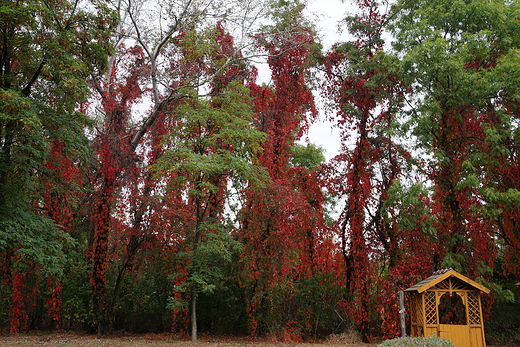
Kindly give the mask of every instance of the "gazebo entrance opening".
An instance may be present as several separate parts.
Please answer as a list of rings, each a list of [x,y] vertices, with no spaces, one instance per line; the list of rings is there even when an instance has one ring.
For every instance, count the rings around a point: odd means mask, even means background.
[[[460,294],[447,293],[443,295],[442,294],[438,307],[440,325],[467,325],[466,313],[466,309]]]

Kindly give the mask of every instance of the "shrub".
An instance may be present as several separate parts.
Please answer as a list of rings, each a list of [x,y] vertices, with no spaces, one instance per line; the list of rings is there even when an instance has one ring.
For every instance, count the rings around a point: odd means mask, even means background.
[[[450,341],[443,338],[433,337],[403,337],[385,341],[376,347],[454,347]]]
[[[488,344],[506,346],[504,345],[519,346],[520,344],[520,315],[517,313],[520,312],[520,302],[494,302],[489,318],[486,324],[486,337],[488,341]]]

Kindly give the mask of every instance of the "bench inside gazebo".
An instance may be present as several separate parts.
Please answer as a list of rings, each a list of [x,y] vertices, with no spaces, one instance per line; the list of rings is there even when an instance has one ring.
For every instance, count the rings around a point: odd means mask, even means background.
[[[489,289],[451,269],[438,270],[431,276],[409,288],[404,291],[409,294],[411,331],[411,336],[433,336],[442,337],[452,341],[453,345],[457,347],[486,347],[482,312],[481,293],[490,293]]]

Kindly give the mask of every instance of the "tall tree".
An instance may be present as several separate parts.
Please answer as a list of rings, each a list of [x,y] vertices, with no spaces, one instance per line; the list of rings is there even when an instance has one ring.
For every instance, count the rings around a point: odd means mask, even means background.
[[[95,79],[94,85],[99,96],[104,118],[93,144],[97,157],[99,168],[93,172],[92,183],[95,188],[95,192],[91,214],[93,221],[92,242],[87,253],[92,264],[91,281],[93,293],[93,306],[100,333],[108,328],[110,315],[116,297],[119,284],[135,250],[126,249],[124,262],[119,271],[110,305],[105,297],[106,273],[108,266],[109,237],[115,236],[112,232],[114,207],[125,205],[119,194],[124,181],[132,194],[130,198],[135,198],[137,193],[134,189],[139,180],[146,177],[146,168],[140,164],[140,160],[131,148],[131,136],[134,131],[131,108],[137,102],[142,100],[144,92],[139,86],[149,73],[149,66],[145,64],[142,50],[137,47],[127,48],[120,44],[111,60],[111,64],[105,79]],[[140,228],[136,225],[131,225],[127,233],[129,238],[127,246],[131,243],[133,248],[138,247]],[[135,209],[130,208],[133,217],[132,222],[138,223]],[[137,233],[131,233],[133,227],[137,228]],[[125,223],[119,225],[124,228]]]
[[[300,313],[294,306],[295,291],[298,281],[308,278],[316,268],[312,265],[313,253],[318,246],[320,235],[325,238],[323,211],[323,194],[319,177],[314,168],[306,169],[301,166],[290,168],[290,162],[295,143],[302,135],[317,114],[310,86],[310,73],[319,49],[311,24],[301,15],[304,5],[298,1],[278,1],[272,13],[273,25],[264,28],[264,33],[257,36],[258,43],[268,54],[267,62],[271,73],[271,85],[251,85],[251,92],[255,100],[257,129],[268,135],[262,145],[263,150],[256,159],[268,172],[272,182],[264,189],[246,191],[242,212],[242,223],[239,238],[245,245],[242,263],[244,273],[242,282],[245,293],[251,334],[270,332],[274,334],[285,331],[288,335],[298,321],[296,315]]]
[[[92,176],[95,192],[92,202],[93,231],[87,254],[92,264],[91,281],[93,288],[93,305],[99,333],[103,333],[110,326],[110,318],[124,275],[143,243],[151,234],[150,218],[155,212],[162,213],[162,200],[151,201],[150,197],[157,193],[157,181],[147,167],[156,162],[163,150],[159,147],[162,136],[168,132],[174,122],[168,118],[183,98],[193,97],[192,90],[199,87],[205,88],[221,70],[235,61],[245,59],[234,49],[211,75],[203,68],[195,51],[205,48],[192,46],[193,52],[186,52],[186,42],[195,38],[188,36],[194,26],[214,25],[219,19],[226,18],[236,30],[250,29],[264,10],[259,4],[241,0],[235,2],[182,0],[161,2],[155,1],[115,1],[110,4],[120,15],[119,27],[110,41],[114,48],[114,54],[110,59],[109,72],[103,73],[92,72],[92,81],[99,100],[98,109],[102,109],[95,137],[95,146],[99,168]],[[119,241],[124,260],[113,262],[118,268],[111,299],[107,298],[106,278],[110,255],[110,244]],[[148,94],[151,98],[150,110],[144,111],[135,105],[146,105]],[[131,216],[131,222],[125,221],[125,213]],[[128,43],[136,45],[127,49]],[[116,206],[121,214],[115,214]],[[245,27],[236,27],[238,22]]]
[[[245,185],[257,186],[266,179],[265,172],[251,161],[260,150],[260,143],[265,135],[254,129],[252,123],[252,103],[245,85],[251,72],[244,62],[227,63],[236,54],[232,38],[219,23],[215,29],[200,33],[194,28],[185,34],[183,47],[190,61],[199,63],[197,69],[213,76],[209,97],[201,98],[198,89],[193,89],[183,100],[172,114],[176,123],[165,141],[166,151],[155,166],[157,174],[172,176],[171,183],[177,190],[171,190],[172,194],[184,196],[186,217],[182,235],[178,236],[183,244],[178,256],[185,259],[185,280],[177,289],[185,292],[190,300],[191,322],[191,341],[197,340],[197,298],[200,293],[212,293],[222,276],[222,263],[231,261],[233,253],[239,249],[240,244],[231,238],[224,216],[224,209],[231,192],[230,187],[237,189]]]
[[[518,46],[518,21],[514,19],[518,12],[518,3],[505,1],[455,1],[399,1],[394,7],[395,12],[393,30],[396,38],[394,46],[400,56],[402,72],[413,91],[410,98],[409,125],[417,139],[421,150],[432,155],[425,155],[427,167],[426,173],[433,184],[433,212],[436,218],[435,227],[438,247],[433,256],[434,268],[451,267],[475,277],[482,276],[489,278],[496,250],[493,241],[496,227],[487,222],[482,212],[483,202],[492,197],[486,193],[498,186],[488,180],[488,168],[494,170],[493,160],[488,160],[501,146],[492,135],[500,128],[508,132],[515,128],[509,94],[504,99],[504,90],[511,92],[511,72],[516,71],[504,60],[515,57]],[[511,144],[511,137],[500,140]],[[490,143],[495,143],[496,147],[491,150]]]
[[[394,70],[389,68],[391,58],[383,53],[384,43],[382,36],[387,20],[386,15],[380,12],[378,1],[357,1],[360,10],[359,14],[345,18],[345,23],[356,41],[336,44],[324,59],[325,77],[325,95],[334,101],[334,114],[330,117],[340,131],[341,141],[341,153],[330,162],[330,190],[346,201],[338,222],[338,226],[342,243],[341,247],[345,263],[345,284],[352,297],[349,304],[356,324],[364,340],[368,340],[369,304],[370,289],[374,273],[373,264],[370,259],[374,251],[381,246],[391,254],[397,245],[390,229],[382,221],[381,217],[388,191],[396,179],[400,178],[407,154],[396,142],[392,135],[395,119],[396,110],[401,101],[402,89]]]
[[[67,166],[72,170],[86,152],[86,139],[83,129],[88,122],[86,117],[77,111],[80,102],[85,100],[88,93],[87,79],[90,71],[106,69],[107,61],[106,53],[111,50],[105,43],[115,22],[115,16],[100,3],[87,1],[20,1],[2,3],[0,14],[1,29],[0,62],[0,248],[3,278],[12,285],[11,332],[16,333],[20,328],[27,327],[27,314],[22,307],[24,298],[30,300],[31,295],[23,292],[24,281],[33,275],[38,279],[42,274],[59,278],[64,260],[63,250],[72,240],[57,223],[63,222],[52,213],[46,214],[43,208],[44,190],[50,189],[56,198],[60,195],[59,185],[63,186],[73,176],[73,172],[66,172]],[[65,160],[56,162],[55,152],[58,147]],[[32,291],[37,291],[37,285],[33,285]]]
[[[504,257],[504,271],[520,278],[520,230],[518,226],[518,214],[520,185],[517,179],[519,172],[519,111],[518,94],[519,90],[518,81],[520,77],[518,69],[519,59],[519,45],[518,34],[520,30],[517,16],[520,10],[518,3],[506,2],[495,7],[486,8],[486,17],[492,17],[496,20],[493,27],[496,37],[486,56],[475,58],[467,67],[481,73],[488,79],[487,83],[495,85],[494,91],[495,97],[491,98],[486,108],[483,112],[487,113],[489,118],[484,126],[485,138],[479,155],[472,160],[473,167],[483,169],[476,171],[482,179],[480,192],[485,202],[483,209],[484,216],[492,220],[493,229],[499,240],[498,244]]]

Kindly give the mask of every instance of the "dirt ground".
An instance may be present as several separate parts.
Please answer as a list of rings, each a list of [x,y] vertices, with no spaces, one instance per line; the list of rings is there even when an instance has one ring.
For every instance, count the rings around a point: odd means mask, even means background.
[[[173,347],[347,347],[375,347],[375,344],[364,344],[352,341],[332,341],[320,343],[274,342],[254,342],[231,340],[213,340],[201,338],[196,342],[185,341],[166,335],[127,336],[123,337],[100,337],[88,335],[80,335],[63,333],[61,334],[31,335],[5,336],[0,336],[0,347],[9,346],[22,347],[31,347],[35,346],[54,347],[72,346],[77,347],[158,347],[166,346]]]

